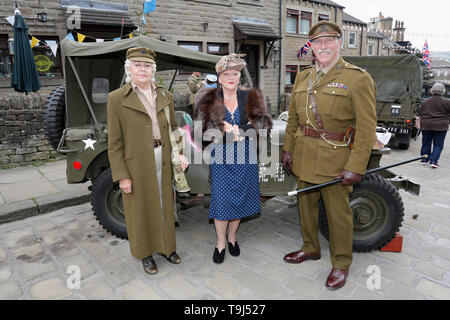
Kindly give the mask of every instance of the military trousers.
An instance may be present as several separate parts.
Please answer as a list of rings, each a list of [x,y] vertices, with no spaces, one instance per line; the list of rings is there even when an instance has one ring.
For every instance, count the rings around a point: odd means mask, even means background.
[[[343,269],[348,269],[352,262],[353,222],[353,214],[349,204],[349,194],[353,191],[353,186],[343,186],[339,183],[312,192],[308,192],[299,194],[299,209],[301,228],[303,243],[301,250],[307,253],[320,253],[319,232],[319,225],[318,221],[319,211],[318,200],[322,197],[326,212],[329,230],[329,244],[331,261],[334,268]],[[300,189],[306,188],[315,185],[297,179],[298,185]]]

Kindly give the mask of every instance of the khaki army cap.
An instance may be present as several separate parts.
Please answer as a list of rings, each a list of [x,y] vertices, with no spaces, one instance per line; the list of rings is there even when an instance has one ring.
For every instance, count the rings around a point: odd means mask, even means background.
[[[155,62],[155,58],[156,54],[150,49],[143,47],[137,47],[133,48],[127,49],[126,58],[127,59],[131,61],[136,61],[149,62],[154,64]]]
[[[312,26],[310,30],[308,35],[310,41],[320,37],[341,37],[342,35],[342,31],[340,27],[335,23],[328,21],[320,21]]]

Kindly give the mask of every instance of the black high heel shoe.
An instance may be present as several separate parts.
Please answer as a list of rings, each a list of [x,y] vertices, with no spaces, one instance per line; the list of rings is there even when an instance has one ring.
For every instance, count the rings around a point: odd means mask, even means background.
[[[225,248],[219,253],[218,249],[216,246],[214,251],[213,258],[214,263],[222,263],[224,261],[225,253]]]
[[[236,240],[234,247],[228,240],[228,237],[227,239],[228,245],[230,254],[233,256],[239,256],[240,254],[240,249],[238,244]]]

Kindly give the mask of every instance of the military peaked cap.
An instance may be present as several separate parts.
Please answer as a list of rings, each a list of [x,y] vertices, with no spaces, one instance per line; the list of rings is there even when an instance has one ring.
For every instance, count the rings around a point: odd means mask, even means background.
[[[340,27],[335,23],[328,21],[320,21],[312,26],[309,32],[308,37],[309,35],[309,40],[313,40],[320,37],[341,37],[342,35],[342,31]]]
[[[143,47],[135,47],[127,50],[126,56],[126,60],[127,59],[131,61],[137,61],[155,63],[155,58],[156,54],[150,49]]]

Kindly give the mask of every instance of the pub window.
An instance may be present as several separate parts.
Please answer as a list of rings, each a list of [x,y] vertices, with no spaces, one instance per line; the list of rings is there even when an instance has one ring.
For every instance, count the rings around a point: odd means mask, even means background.
[[[41,41],[35,46],[32,49],[36,66],[39,76],[52,77],[62,77],[62,70],[61,57],[59,47],[57,51],[56,58],[53,54],[50,45],[59,43],[59,37],[44,36],[40,36],[36,35],[35,37]]]
[[[319,14],[318,16],[318,20],[320,21],[324,21],[323,20],[329,21],[329,16],[325,14]]]
[[[297,66],[295,65],[287,65],[286,68],[286,85],[292,85],[295,83],[295,79],[297,74]]]
[[[292,34],[298,34],[298,28],[299,14],[299,10],[287,9],[286,28],[286,32]]]
[[[202,43],[200,42],[189,42],[179,41],[178,44],[178,46],[189,49],[195,51],[202,52]]]
[[[0,78],[10,77],[12,74],[12,69],[11,58],[8,46],[8,36],[6,35],[0,35]]]
[[[356,43],[357,33],[355,32],[349,32],[348,43],[348,47],[351,48],[356,48]]]
[[[372,44],[368,44],[368,55],[370,56],[374,55],[374,45]]]
[[[308,34],[309,30],[310,30],[312,22],[312,13],[308,12],[301,12],[300,25],[300,34]]]
[[[178,46],[181,47],[191,50],[195,51],[202,52],[202,42],[194,42],[178,41]],[[182,75],[191,74],[192,72],[184,70],[179,70],[179,74]]]
[[[208,43],[207,46],[207,52],[208,54],[219,55],[225,55],[229,54],[228,43]]]

